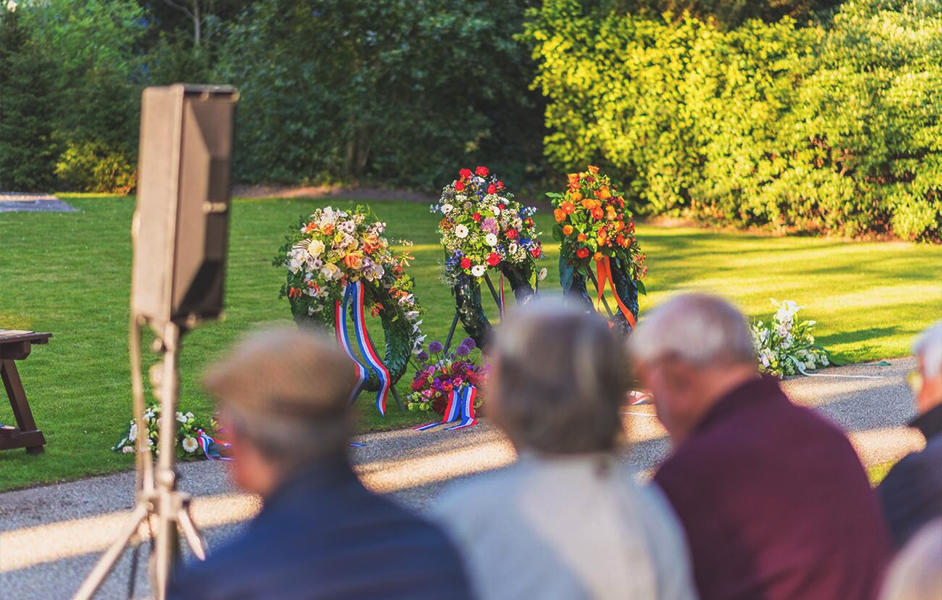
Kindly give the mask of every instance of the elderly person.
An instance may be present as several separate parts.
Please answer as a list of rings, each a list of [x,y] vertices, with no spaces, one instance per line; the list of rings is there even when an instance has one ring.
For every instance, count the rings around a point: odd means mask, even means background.
[[[896,558],[888,574],[881,600],[933,600],[942,598],[942,518],[930,522],[915,534]]]
[[[896,545],[900,548],[918,530],[929,521],[942,516],[942,321],[924,332],[914,345],[918,368],[910,374],[909,381],[914,393],[918,415],[909,425],[920,430],[926,438],[926,445],[923,450],[906,456],[893,467],[878,488],[888,522]]]
[[[656,488],[640,489],[616,454],[623,428],[619,410],[625,400],[626,362],[623,347],[600,317],[537,301],[511,314],[499,330],[488,385],[488,415],[505,432],[521,456],[514,466],[458,487],[434,506],[435,516],[457,542],[469,569],[475,596],[483,600],[502,599],[576,600],[580,599],[637,598],[656,600],[694,598],[685,543],[676,519]]]
[[[212,369],[205,381],[209,391],[219,400],[221,416],[233,448],[233,477],[238,487],[261,496],[265,504],[261,512],[232,543],[212,553],[206,561],[179,572],[168,594],[168,598],[217,599],[296,599],[393,598],[405,600],[450,598],[463,600],[469,597],[467,580],[454,547],[437,528],[389,501],[366,490],[351,468],[346,455],[352,420],[347,401],[355,379],[353,364],[331,341],[294,329],[261,332],[248,338],[221,364]]]
[[[629,350],[641,382],[652,391],[657,413],[675,447],[655,476],[683,524],[690,546],[697,588],[703,600],[801,600],[868,599],[877,596],[882,574],[891,554],[889,539],[876,497],[855,452],[845,435],[811,410],[793,405],[774,379],[758,375],[751,334],[742,314],[721,298],[705,295],[683,295],[666,302],[641,322],[629,342]]]

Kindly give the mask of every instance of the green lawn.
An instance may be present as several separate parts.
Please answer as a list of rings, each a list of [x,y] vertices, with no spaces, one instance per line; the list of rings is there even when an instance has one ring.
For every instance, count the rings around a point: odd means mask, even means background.
[[[24,451],[0,452],[0,489],[112,471],[130,466],[130,457],[109,452],[130,419],[127,333],[132,199],[77,197],[69,199],[82,212],[0,214],[0,328],[50,331],[55,337],[20,366],[36,419],[49,442],[42,456],[27,456]],[[912,337],[940,315],[942,288],[942,248],[899,243],[855,243],[807,238],[776,238],[698,230],[639,226],[638,231],[650,268],[646,283],[651,296],[642,299],[643,310],[680,290],[701,289],[723,294],[740,304],[749,315],[765,317],[773,311],[768,298],[793,299],[806,306],[805,316],[819,321],[818,340],[844,361],[862,361],[906,355]],[[259,323],[288,320],[287,301],[277,299],[283,272],[270,264],[287,228],[319,201],[293,200],[237,200],[233,207],[226,322],[208,324],[187,336],[182,357],[182,407],[207,416],[213,409],[197,383],[203,366],[215,359],[243,332]],[[435,230],[436,220],[421,203],[376,202],[372,209],[387,223],[390,239],[406,238],[415,241],[413,274],[417,279],[417,297],[428,312],[423,326],[430,338],[444,338],[454,310],[449,290],[437,280],[440,251]],[[384,421],[377,416],[369,398],[360,398],[362,429],[400,427],[428,418],[414,413],[400,414],[393,403]],[[557,288],[556,247],[546,234],[548,279],[542,289]],[[13,422],[6,402],[0,404],[0,422]],[[551,230],[551,215],[538,215],[543,231]],[[352,202],[332,201],[333,206],[352,207]],[[399,387],[406,390],[408,374]]]

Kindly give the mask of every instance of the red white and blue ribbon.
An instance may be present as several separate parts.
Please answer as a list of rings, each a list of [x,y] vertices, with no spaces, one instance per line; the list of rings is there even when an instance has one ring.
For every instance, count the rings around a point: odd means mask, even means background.
[[[221,440],[217,440],[207,435],[203,429],[197,429],[198,434],[197,441],[207,459],[212,460],[232,460],[231,457],[221,456],[220,449],[226,449],[231,448],[231,444]]]
[[[353,324],[360,352],[379,379],[380,388],[377,393],[376,406],[381,415],[385,416],[386,403],[391,387],[391,376],[376,352],[370,340],[366,327],[364,292],[363,283],[359,281],[347,286],[353,288]]]
[[[449,431],[462,429],[477,424],[474,412],[474,403],[477,393],[476,387],[471,384],[460,389],[453,389],[441,422],[434,422],[412,428],[416,431],[425,431],[457,421],[457,424],[445,429]]]
[[[349,335],[346,316],[347,310],[353,295],[353,286],[347,285],[345,288],[343,301],[335,301],[335,330],[338,342],[344,352],[355,365],[357,380],[350,394],[350,403],[352,403],[357,399],[363,388],[368,378],[368,372],[366,367],[357,360],[352,351],[349,340]]]

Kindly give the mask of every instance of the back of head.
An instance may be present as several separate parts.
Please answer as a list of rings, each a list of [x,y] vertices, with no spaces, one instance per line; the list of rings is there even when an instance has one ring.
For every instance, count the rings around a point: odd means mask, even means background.
[[[660,359],[669,356],[700,367],[740,364],[755,365],[755,352],[752,336],[743,314],[726,300],[717,296],[697,293],[676,296],[651,311],[639,325],[629,340],[629,347],[632,357],[645,362],[655,362]]]
[[[896,558],[887,576],[881,600],[917,600],[942,598],[942,519],[937,519],[924,527],[904,548]]]
[[[920,358],[922,362],[923,376],[928,379],[938,378],[942,373],[942,321],[939,321],[922,333],[913,345],[913,353]]]
[[[627,362],[622,341],[611,333],[606,322],[599,316],[578,311],[554,302],[537,301],[510,313],[498,333],[494,369],[489,386],[491,413],[497,425],[503,429],[520,450],[528,449],[549,454],[573,454],[613,450],[622,429],[619,408],[625,400]]]
[[[351,417],[348,408],[349,394],[356,378],[352,364],[331,339],[314,333],[293,328],[280,328],[253,333],[243,340],[230,355],[210,370],[205,378],[206,389],[218,400],[221,410],[238,430],[239,439],[247,439],[272,463],[281,470],[287,472],[321,457],[345,452],[351,431]]]

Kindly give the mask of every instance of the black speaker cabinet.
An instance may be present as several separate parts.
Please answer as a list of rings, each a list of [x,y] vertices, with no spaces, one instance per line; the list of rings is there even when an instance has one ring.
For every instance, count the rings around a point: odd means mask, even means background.
[[[166,87],[151,87],[144,90],[142,100],[134,254],[132,307],[136,313],[158,323],[196,318],[202,320],[219,318],[223,308],[225,270],[227,254],[233,119],[239,92],[230,87],[174,84]]]

